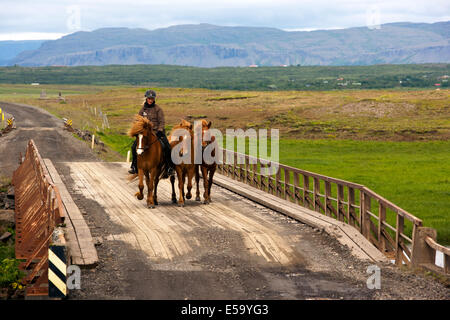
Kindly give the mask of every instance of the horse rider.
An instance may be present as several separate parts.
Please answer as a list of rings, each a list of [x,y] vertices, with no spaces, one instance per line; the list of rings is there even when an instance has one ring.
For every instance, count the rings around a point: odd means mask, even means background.
[[[146,101],[141,109],[138,114],[141,116],[146,117],[152,124],[153,128],[156,132],[156,135],[163,145],[164,161],[166,161],[167,173],[170,176],[174,174],[174,165],[171,159],[171,148],[165,132],[165,120],[163,111],[155,102],[156,96],[156,92],[152,90],[147,90],[145,94]],[[132,147],[132,161],[131,168],[128,172],[131,174],[136,174],[138,170],[137,167],[137,140],[135,140]]]

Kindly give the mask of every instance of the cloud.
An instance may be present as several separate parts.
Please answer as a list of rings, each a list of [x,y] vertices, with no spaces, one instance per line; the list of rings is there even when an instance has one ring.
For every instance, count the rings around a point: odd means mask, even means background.
[[[324,29],[353,27],[366,25],[368,8],[375,6],[380,14],[379,21],[385,23],[402,21],[419,22],[433,22],[450,20],[450,2],[446,0],[405,0],[393,1],[383,0],[379,1],[371,0],[344,0],[332,2],[328,0],[308,0],[304,1],[294,0],[230,0],[226,1],[208,0],[194,0],[190,1],[180,0],[101,0],[93,1],[81,0],[77,1],[63,0],[56,1],[42,0],[38,2],[30,0],[2,0],[2,9],[0,13],[0,33],[5,34],[38,32],[43,33],[69,33],[78,30],[88,31],[104,27],[124,27],[154,29],[178,24],[201,23],[208,23],[227,26],[261,26],[285,29]],[[79,16],[78,21],[76,15],[78,10]]]

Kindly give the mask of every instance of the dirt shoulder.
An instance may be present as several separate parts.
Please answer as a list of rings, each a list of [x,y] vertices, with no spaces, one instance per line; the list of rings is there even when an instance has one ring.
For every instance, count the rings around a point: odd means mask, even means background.
[[[73,135],[63,129],[63,122],[44,110],[31,106],[21,104],[1,103],[2,109],[15,117],[16,125],[17,128],[0,138],[0,153],[1,157],[0,168],[0,175],[11,177],[13,173],[17,168],[20,154],[25,155],[28,141],[32,138],[36,144],[42,158],[49,158],[55,163],[63,161],[99,161],[95,154],[90,150],[87,144],[73,137]]]

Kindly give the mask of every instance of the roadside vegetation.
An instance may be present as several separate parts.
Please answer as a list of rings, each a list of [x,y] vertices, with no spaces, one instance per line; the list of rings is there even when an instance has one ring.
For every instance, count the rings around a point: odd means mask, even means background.
[[[251,90],[266,91],[289,90],[316,90],[355,89],[408,88],[433,88],[437,82],[443,88],[449,87],[448,78],[441,78],[450,74],[450,64],[401,64],[397,65],[347,66],[300,66],[278,67],[228,67],[206,68],[164,65],[118,65],[67,67],[23,67],[17,66],[0,68],[0,83],[30,84],[34,82],[44,84],[116,85],[140,85],[160,87],[202,88],[220,90]]]
[[[14,248],[15,240],[15,228],[14,223],[10,221],[10,217],[6,217],[11,211],[3,210],[4,199],[10,186],[10,178],[0,176],[0,236],[11,234],[0,242],[0,299],[10,297],[19,294],[23,288],[21,280],[25,274],[19,270],[19,260],[15,259],[15,252]]]
[[[401,90],[393,89],[371,90],[309,91],[237,91],[154,87],[157,92],[157,103],[165,110],[167,131],[182,118],[192,121],[205,118],[212,121],[214,127],[223,131],[227,128],[279,128],[281,133],[280,162],[288,165],[365,185],[379,194],[422,219],[425,225],[437,229],[439,242],[450,245],[450,219],[448,213],[450,198],[450,90]],[[55,85],[0,85],[0,101],[12,101],[40,106],[58,117],[72,119],[75,128],[96,133],[105,144],[120,154],[123,161],[133,141],[126,135],[133,117],[141,106],[146,87],[100,86],[95,87]],[[41,89],[46,90],[47,99],[39,99]],[[56,95],[63,90],[64,104]],[[103,115],[107,116],[109,127],[104,122]]]

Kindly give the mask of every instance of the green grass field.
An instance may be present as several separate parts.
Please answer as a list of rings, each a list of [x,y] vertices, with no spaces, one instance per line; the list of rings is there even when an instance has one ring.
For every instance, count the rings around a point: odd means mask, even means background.
[[[332,140],[282,140],[280,144],[280,162],[291,166],[364,185],[424,221],[424,225],[438,230],[438,241],[447,245],[450,244],[450,141],[407,142]]]

